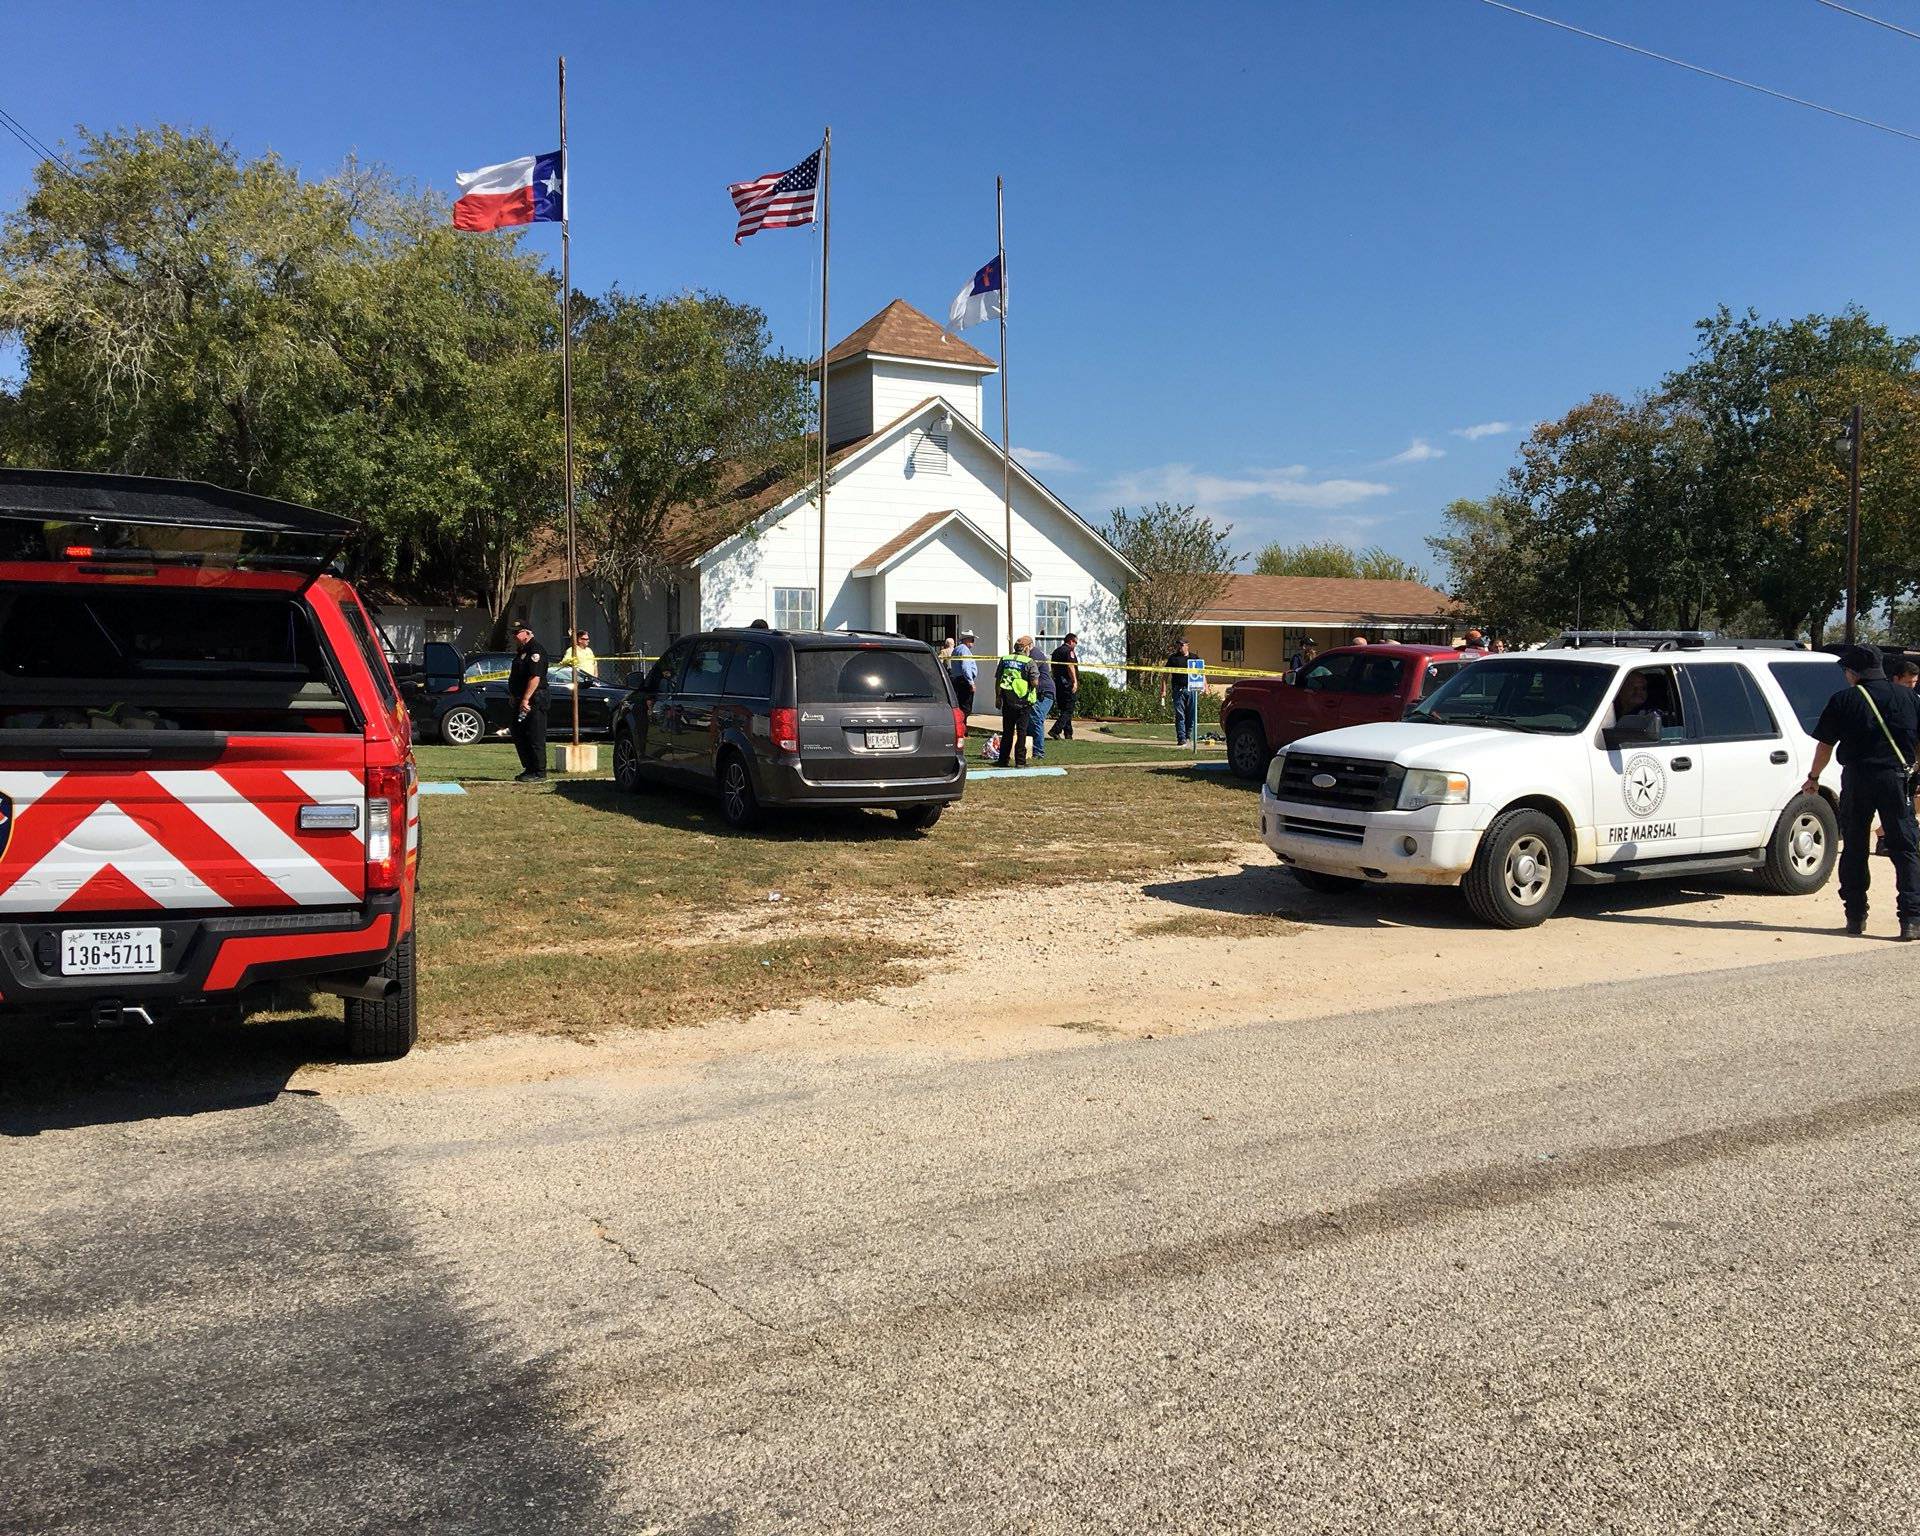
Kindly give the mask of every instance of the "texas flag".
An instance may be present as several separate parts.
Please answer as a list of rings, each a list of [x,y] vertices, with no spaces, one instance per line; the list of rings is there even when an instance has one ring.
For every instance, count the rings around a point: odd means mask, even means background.
[[[566,218],[566,188],[561,154],[557,152],[523,157],[455,175],[459,195],[453,206],[453,226],[458,229],[482,231],[543,221],[559,222]]]
[[[956,332],[1004,313],[1004,284],[1001,259],[998,255],[976,273],[970,283],[955,298],[950,308],[949,328]]]

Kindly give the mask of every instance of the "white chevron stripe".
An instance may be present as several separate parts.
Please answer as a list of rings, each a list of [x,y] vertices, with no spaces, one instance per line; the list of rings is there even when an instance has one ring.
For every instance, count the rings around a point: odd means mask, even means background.
[[[356,840],[364,842],[364,820],[365,786],[362,777],[357,773],[341,770],[288,770],[286,775],[311,801],[321,804],[350,804],[362,810],[362,819],[350,830]]]
[[[359,900],[293,839],[216,771],[149,771],[149,776],[252,864],[256,870],[298,904],[348,904]]]
[[[12,799],[16,814],[24,812],[57,783],[64,775],[64,771],[0,772],[0,793],[5,793]]]
[[[104,802],[0,895],[0,911],[54,911],[102,870],[113,868],[163,908],[227,906],[231,904],[206,885],[115,804]],[[105,852],[84,845],[89,842],[119,844],[123,852]],[[138,842],[137,851],[123,851]]]

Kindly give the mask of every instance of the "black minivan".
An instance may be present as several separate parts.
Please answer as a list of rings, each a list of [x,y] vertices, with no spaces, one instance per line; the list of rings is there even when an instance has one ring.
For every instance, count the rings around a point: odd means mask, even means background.
[[[907,827],[920,831],[936,823],[945,805],[960,799],[965,785],[965,718],[956,706],[948,677],[930,646],[895,634],[860,631],[796,632],[753,628],[709,631],[674,642],[616,710],[612,723],[613,776],[622,789],[635,792],[652,782],[680,782],[717,790],[723,817],[732,828],[751,827],[766,807],[891,807]]]

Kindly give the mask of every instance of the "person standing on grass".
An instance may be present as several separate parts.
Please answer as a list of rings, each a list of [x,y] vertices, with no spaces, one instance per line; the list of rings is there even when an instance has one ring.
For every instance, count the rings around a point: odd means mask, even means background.
[[[1053,739],[1071,741],[1074,737],[1072,727],[1078,691],[1078,660],[1077,635],[1069,632],[1051,654],[1051,668],[1056,696],[1054,723],[1049,732]]]
[[[547,676],[549,659],[527,620],[517,620],[513,633],[517,649],[508,678],[508,696],[516,715],[511,731],[522,768],[516,782],[543,782],[546,778],[546,740],[548,720]]]
[[[974,708],[978,668],[973,659],[972,645],[976,638],[975,632],[963,628],[952,650],[949,670],[954,689],[957,705],[964,714],[971,715]]]
[[[1161,702],[1167,702],[1171,691],[1177,746],[1185,746],[1190,737],[1197,737],[1198,691],[1187,686],[1190,663],[1196,657],[1185,636],[1181,636],[1166,661],[1160,693]]]
[[[1041,654],[1041,647],[1036,643],[1032,649],[1032,669],[1035,675],[1036,695],[1029,715],[1032,746],[1031,755],[1034,761],[1041,761],[1045,756],[1046,722],[1055,705],[1057,691],[1053,670],[1046,657]]]
[[[1038,693],[1033,665],[1028,655],[1032,640],[1030,636],[1022,636],[1015,640],[1011,654],[1001,658],[995,674],[996,699],[1001,713],[1000,744],[995,766],[1027,766],[1029,724],[1032,703]]]

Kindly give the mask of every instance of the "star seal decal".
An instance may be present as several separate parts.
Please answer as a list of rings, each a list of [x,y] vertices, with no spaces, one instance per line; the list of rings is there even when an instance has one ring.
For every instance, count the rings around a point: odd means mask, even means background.
[[[1663,801],[1667,786],[1664,768],[1656,758],[1646,754],[1637,754],[1624,765],[1622,784],[1623,800],[1630,814],[1640,818],[1652,816]]]

